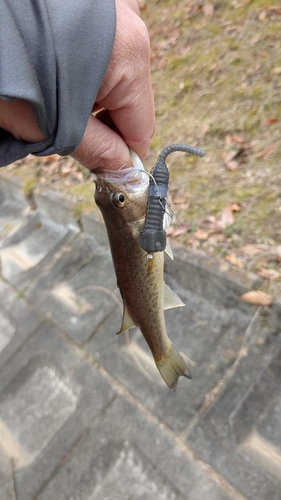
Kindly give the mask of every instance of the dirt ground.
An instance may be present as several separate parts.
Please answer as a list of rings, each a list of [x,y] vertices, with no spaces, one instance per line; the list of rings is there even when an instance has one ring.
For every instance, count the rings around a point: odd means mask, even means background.
[[[161,149],[174,142],[182,142],[200,147],[207,152],[203,159],[176,153],[169,157],[171,204],[177,220],[169,230],[170,236],[190,247],[198,248],[235,266],[255,272],[265,280],[262,289],[276,297],[281,295],[281,169],[280,161],[281,81],[281,8],[278,3],[264,0],[200,1],[150,0],[142,3],[142,16],[148,27],[151,38],[151,65],[156,108],[157,126],[146,167],[149,171]],[[66,192],[77,201],[77,217],[82,210],[90,210],[94,206],[93,197],[94,188],[91,176],[70,158],[49,157],[41,159],[29,157],[6,168],[21,178],[27,195],[37,186],[46,186]]]

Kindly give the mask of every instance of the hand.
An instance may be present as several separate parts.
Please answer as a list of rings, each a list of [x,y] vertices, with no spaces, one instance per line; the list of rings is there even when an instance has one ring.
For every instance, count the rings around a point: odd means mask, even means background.
[[[128,147],[129,145],[143,161],[147,154],[155,126],[154,104],[150,76],[150,45],[147,30],[139,15],[137,0],[116,0],[117,22],[115,40],[111,57],[103,83],[98,94],[94,109],[105,108],[113,124],[109,126],[104,123],[96,116],[90,116],[82,141],[72,156],[79,162],[90,170],[98,169],[117,169],[126,164],[132,165]],[[117,133],[113,128],[118,129]]]
[[[76,160],[90,170],[98,169],[117,169],[126,164],[133,165],[129,152],[128,146],[134,150],[143,161],[148,151],[155,126],[154,106],[150,75],[150,45],[147,30],[139,15],[137,0],[115,0],[117,17],[116,34],[111,58],[104,79],[93,107],[94,112],[100,109],[107,110],[95,116],[90,115],[82,141],[72,155]],[[0,99],[0,127],[8,131],[20,140],[35,143],[46,139],[37,124],[30,105],[26,100],[18,99],[11,102],[7,102]]]

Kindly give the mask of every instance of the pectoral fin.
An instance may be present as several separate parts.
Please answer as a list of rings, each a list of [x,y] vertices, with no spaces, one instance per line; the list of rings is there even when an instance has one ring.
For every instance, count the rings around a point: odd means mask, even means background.
[[[118,335],[134,327],[135,325],[124,303],[123,316],[122,323],[121,327],[119,331],[116,335]]]
[[[171,290],[169,286],[164,283],[163,284],[163,309],[165,310],[177,307],[181,307],[185,305],[177,295]]]

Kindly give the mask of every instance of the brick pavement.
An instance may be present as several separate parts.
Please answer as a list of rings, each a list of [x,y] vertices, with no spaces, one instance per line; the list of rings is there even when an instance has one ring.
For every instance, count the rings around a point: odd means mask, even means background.
[[[119,296],[103,226],[95,214],[83,214],[78,222],[73,219],[71,203],[52,192],[35,193],[30,206],[17,182],[8,177],[4,170],[0,180],[0,499],[5,500],[202,500],[281,500],[281,488],[281,305],[259,308],[239,301],[238,296],[258,284],[255,277],[230,268],[223,273],[214,261],[199,253],[194,254],[181,247],[175,248],[175,260],[167,262],[165,280],[186,304],[185,308],[167,311],[167,329],[174,342],[195,364],[192,368],[193,380],[180,379],[176,394],[169,390],[159,376],[147,347],[139,331],[116,337],[121,319]]]

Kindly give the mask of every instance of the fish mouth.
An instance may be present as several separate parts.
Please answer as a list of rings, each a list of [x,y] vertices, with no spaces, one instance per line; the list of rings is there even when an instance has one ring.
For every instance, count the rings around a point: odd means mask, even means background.
[[[117,170],[104,170],[100,173],[93,174],[97,187],[101,184],[107,183],[112,184],[118,185],[120,190],[126,190],[127,192],[132,194],[142,192],[147,190],[149,182],[149,174],[145,170],[143,165],[140,159],[134,151],[130,149],[130,153],[133,161],[133,167],[124,166]]]

